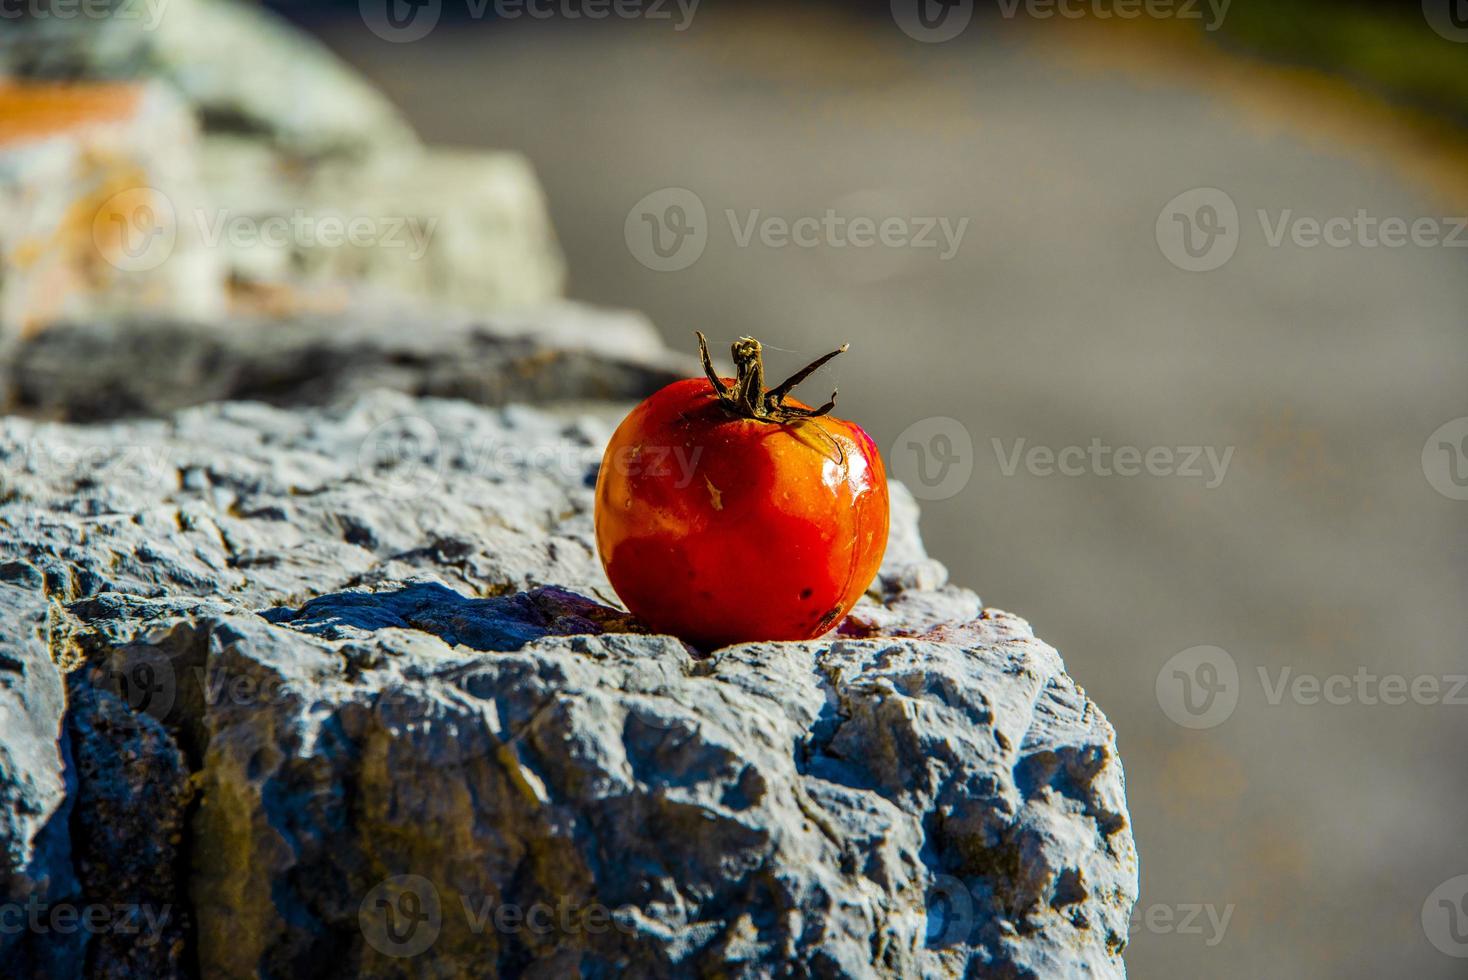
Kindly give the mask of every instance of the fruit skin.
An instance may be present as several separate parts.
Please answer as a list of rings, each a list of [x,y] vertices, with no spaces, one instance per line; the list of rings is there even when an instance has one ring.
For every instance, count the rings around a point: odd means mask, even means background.
[[[885,470],[877,447],[857,424],[827,416],[782,423],[736,416],[722,403],[709,379],[675,381],[636,407],[616,430],[604,455],[595,492],[596,541],[609,581],[629,610],[653,630],[673,634],[705,651],[743,641],[812,639],[835,627],[870,585],[880,567],[888,536],[889,504]]]

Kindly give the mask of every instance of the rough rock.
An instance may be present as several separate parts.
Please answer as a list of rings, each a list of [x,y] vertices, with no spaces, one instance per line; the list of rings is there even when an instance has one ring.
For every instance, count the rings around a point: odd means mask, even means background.
[[[78,80],[94,91],[149,85],[149,112],[128,114],[126,153],[100,175],[92,152],[75,161],[8,152],[3,135],[14,109],[0,96],[0,241],[8,259],[23,258],[42,231],[49,246],[41,271],[0,283],[0,334],[19,323],[30,331],[60,320],[79,322],[121,311],[219,321],[227,310],[279,316],[344,308],[363,285],[374,293],[477,313],[549,303],[562,294],[566,272],[538,182],[526,158],[514,153],[425,148],[385,99],[309,35],[253,4],[224,0],[87,0],[84,11],[39,3],[0,16],[0,86],[8,75],[53,91]],[[40,191],[46,225],[34,230],[4,210],[7,197],[27,207]],[[93,227],[126,239],[124,246],[92,246]],[[55,303],[58,276],[66,278],[65,304]],[[81,289],[101,275],[108,289]],[[59,232],[51,227],[60,212],[70,216]]]
[[[0,871],[9,874],[24,870],[32,860],[34,839],[64,800],[62,760],[56,745],[64,706],[61,677],[50,653],[51,634],[50,609],[45,597],[33,589],[39,582],[27,567],[2,566],[0,577],[26,578],[31,590],[0,580],[0,613],[7,627],[0,637],[0,730],[7,736],[0,746],[0,863]]]
[[[250,134],[288,155],[309,158],[331,155],[363,156],[400,150],[417,142],[409,126],[385,98],[313,38],[256,5],[232,0],[95,0],[82,11],[72,4],[40,2],[8,9],[0,39],[0,75],[48,80],[125,81],[158,78],[174,88],[199,114],[210,131]]]
[[[370,283],[373,290],[473,312],[520,308],[551,301],[563,293],[565,269],[539,182],[527,159],[517,153],[410,148],[368,165],[354,159],[328,158],[309,165],[282,156],[261,141],[214,135],[203,142],[202,169],[209,192],[219,209],[208,224],[240,303],[286,307],[341,305],[342,289],[354,283]]]
[[[73,860],[80,887],[72,904],[124,912],[90,937],[85,976],[115,980],[145,977],[163,980],[188,976],[191,952],[188,941],[190,910],[183,904],[186,884],[180,865],[185,817],[193,795],[191,770],[178,744],[163,725],[144,711],[133,710],[140,696],[136,682],[147,677],[140,672],[130,675],[110,674],[111,687],[88,685],[85,673],[73,674],[69,694],[68,729],[76,781],[71,827]]]
[[[203,208],[194,118],[170,91],[155,85],[47,86],[0,83],[0,342],[13,335],[30,335],[57,321],[130,313],[211,320],[224,310],[226,293],[223,255],[206,247],[198,223],[188,219]]]
[[[55,873],[76,875],[78,900],[173,908],[142,950],[112,934],[84,937],[97,975],[312,976],[1120,976],[1137,867],[1113,729],[1026,624],[952,585],[920,546],[911,499],[898,485],[894,545],[878,582],[838,632],[821,640],[694,651],[671,637],[647,635],[614,606],[591,546],[591,480],[616,410],[499,408],[378,392],[323,410],[236,403],[194,408],[167,419],[90,428],[8,419],[0,430],[0,560],[12,587],[56,608],[51,644],[69,664],[72,840]],[[55,786],[55,758],[35,753],[36,780]],[[26,936],[43,954],[63,937]]]
[[[32,566],[0,561],[0,664],[0,820],[0,910],[5,914],[0,933],[0,964],[11,963],[17,972],[50,972],[65,976],[79,961],[81,950],[77,942],[48,942],[32,930],[15,930],[16,915],[24,915],[28,902],[46,902],[75,891],[66,824],[71,810],[66,769],[67,740],[62,737],[65,703],[62,676],[51,654],[55,632],[52,604],[45,598],[41,576]]]
[[[561,303],[524,311],[457,318],[428,313],[419,308],[360,305],[341,313],[233,320],[228,326],[141,318],[103,319],[55,327],[15,345],[0,360],[0,406],[9,411],[79,420],[162,415],[183,407],[213,400],[249,399],[281,404],[325,404],[378,387],[494,405],[581,399],[636,399],[698,369],[690,359],[667,352],[651,324],[640,315]]]

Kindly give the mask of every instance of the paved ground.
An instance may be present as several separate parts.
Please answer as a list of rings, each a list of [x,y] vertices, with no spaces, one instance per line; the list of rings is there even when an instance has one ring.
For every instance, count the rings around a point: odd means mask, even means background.
[[[701,9],[687,32],[664,22],[442,26],[421,43],[385,45],[352,22],[332,27],[327,38],[386,88],[432,141],[524,148],[543,174],[580,298],[648,310],[677,345],[696,327],[723,341],[748,331],[784,349],[784,368],[848,339],[853,345],[826,379],[841,384],[843,412],[865,423],[909,480],[924,463],[935,494],[924,519],[933,550],[992,603],[1030,617],[1120,729],[1143,868],[1143,901],[1127,958],[1136,977],[1461,977],[1462,964],[1432,946],[1456,947],[1447,908],[1426,900],[1439,884],[1468,870],[1467,704],[1392,704],[1375,676],[1439,677],[1467,671],[1468,504],[1433,489],[1456,490],[1449,451],[1468,431],[1450,430],[1423,448],[1439,425],[1468,414],[1468,247],[1368,247],[1353,227],[1344,247],[1314,246],[1294,217],[1423,218],[1468,212],[1462,162],[1415,138],[1400,117],[1300,74],[1042,25],[976,23],[949,44],[918,44],[881,19]],[[778,227],[739,242],[751,216],[822,217],[830,207],[843,216],[968,219],[958,248],[837,247],[838,233],[801,226],[823,244],[778,246]],[[653,272],[627,246],[628,211],[647,194],[669,186],[690,189],[706,211],[704,252],[682,271]],[[1103,447],[1183,448],[1152,466],[1214,473],[1184,447],[1210,447],[1227,470],[1216,476],[1112,474],[1128,460],[1089,454],[1094,439]],[[684,260],[666,194],[633,214],[634,245],[652,263]],[[1067,477],[1024,455],[1035,447],[1066,453]],[[665,260],[652,251],[644,212],[663,222]],[[1418,701],[1468,698],[1445,680],[1436,697],[1419,681]],[[1174,195],[1211,186],[1228,196],[1193,196],[1162,215]]]

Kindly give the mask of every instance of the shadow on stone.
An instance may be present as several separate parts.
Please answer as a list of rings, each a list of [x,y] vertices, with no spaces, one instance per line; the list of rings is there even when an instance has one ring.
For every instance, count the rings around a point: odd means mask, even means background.
[[[374,592],[344,591],[314,598],[298,609],[278,608],[261,613],[270,622],[328,639],[346,639],[388,628],[410,629],[431,633],[448,643],[486,652],[517,651],[529,643],[548,636],[614,633],[646,633],[631,616],[569,591],[550,586],[494,598],[468,598],[437,582],[411,583],[395,590]]]

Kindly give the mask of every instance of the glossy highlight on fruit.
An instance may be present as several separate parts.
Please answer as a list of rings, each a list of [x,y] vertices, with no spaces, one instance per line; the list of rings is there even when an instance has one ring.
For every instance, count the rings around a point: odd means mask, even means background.
[[[774,389],[764,389],[761,345],[745,337],[731,347],[739,377],[726,380],[715,375],[702,334],[698,335],[707,377],[675,381],[638,405],[618,427],[604,454],[596,488],[595,515],[598,548],[610,583],[631,612],[652,629],[675,635],[704,650],[744,641],[812,639],[836,627],[874,579],[885,551],[890,516],[885,470],[877,447],[858,425],[830,416],[835,400],[815,409],[788,398],[789,390],[841,350],[828,354]]]

